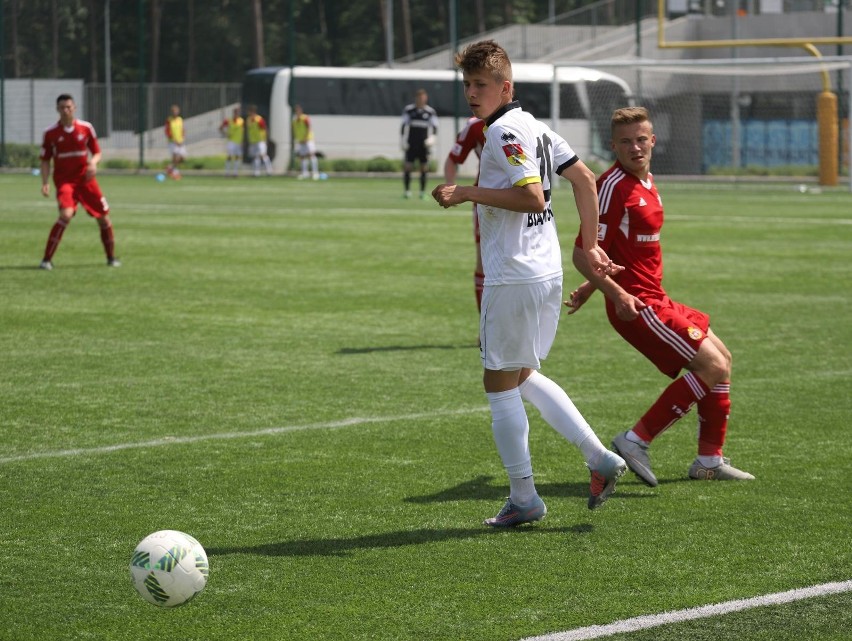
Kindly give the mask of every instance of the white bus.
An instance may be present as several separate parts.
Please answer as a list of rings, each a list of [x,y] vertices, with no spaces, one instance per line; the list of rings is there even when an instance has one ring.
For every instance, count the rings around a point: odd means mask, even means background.
[[[299,103],[311,120],[317,148],[326,158],[337,159],[402,158],[399,146],[402,110],[412,102],[417,89],[424,88],[439,117],[439,130],[433,155],[440,165],[453,145],[457,131],[471,115],[463,96],[460,71],[446,70],[295,66],[258,68],[247,72],[243,85],[243,105],[254,104],[268,123],[270,155],[276,172],[286,172],[292,152],[291,128],[292,107]],[[632,104],[632,93],[626,82],[611,74],[583,67],[555,67],[549,64],[515,63],[513,67],[515,96],[526,110],[547,123],[565,138],[582,159],[609,158],[610,119],[613,109]],[[559,92],[551,91],[558,79]]]

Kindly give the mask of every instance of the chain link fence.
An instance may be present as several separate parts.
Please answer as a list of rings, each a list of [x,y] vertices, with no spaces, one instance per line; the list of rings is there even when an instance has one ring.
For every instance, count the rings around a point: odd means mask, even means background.
[[[147,84],[141,87],[137,84],[114,83],[110,86],[92,83],[85,86],[87,111],[85,117],[95,126],[104,152],[113,158],[138,158],[140,153],[140,129],[142,133],[142,152],[146,160],[158,160],[166,158],[168,154],[164,125],[172,105],[179,105],[184,121],[189,156],[201,156],[225,153],[219,129],[220,125],[240,103],[242,87],[241,83],[169,83]]]

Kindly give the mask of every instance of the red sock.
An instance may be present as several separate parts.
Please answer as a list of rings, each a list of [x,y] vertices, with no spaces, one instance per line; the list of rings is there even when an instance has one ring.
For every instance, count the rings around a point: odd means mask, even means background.
[[[55,223],[50,232],[46,246],[43,260],[50,261],[57,249],[68,223],[60,218]]]
[[[481,311],[481,302],[484,284],[485,277],[483,273],[479,272],[475,272],[474,275],[475,295],[477,304],[477,308]]]
[[[702,399],[698,401],[699,434],[698,445],[698,455],[721,456],[726,434],[727,426],[731,405],[729,393],[730,387],[730,382],[726,381],[717,385]]]
[[[672,382],[640,420],[633,429],[634,433],[643,440],[649,442],[679,419],[686,415],[694,404],[706,396],[710,390],[700,378],[691,372],[688,373]]]
[[[100,228],[101,240],[108,260],[114,259],[114,237],[112,225],[107,223],[107,226]]]

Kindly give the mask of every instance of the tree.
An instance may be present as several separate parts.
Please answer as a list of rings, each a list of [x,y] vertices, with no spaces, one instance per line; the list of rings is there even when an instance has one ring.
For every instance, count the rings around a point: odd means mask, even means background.
[[[411,10],[409,0],[401,0],[402,8],[402,23],[404,39],[404,56],[412,56],[414,53],[414,49],[411,16]]]
[[[99,71],[98,43],[100,39],[97,17],[99,13],[96,6],[99,0],[88,0],[88,26],[89,60],[89,72],[87,77],[90,82],[97,83],[99,80]],[[55,0],[51,2],[55,5]]]
[[[160,0],[151,0],[151,63],[148,75],[148,80],[153,83],[157,82],[159,77],[158,73],[159,67],[160,52],[162,8],[160,4]]]
[[[196,52],[195,29],[195,5],[194,0],[187,0],[187,9],[188,13],[187,28],[187,45],[186,78],[186,82],[194,82],[195,76],[195,60]]]
[[[11,49],[13,68],[12,66],[13,77],[20,77],[21,73],[20,55],[18,22],[19,6],[19,0],[11,0],[10,13],[11,35],[10,43]]]
[[[256,67],[261,67],[265,66],[263,27],[262,11],[261,0],[252,0],[253,32],[252,30],[254,50],[254,63]]]

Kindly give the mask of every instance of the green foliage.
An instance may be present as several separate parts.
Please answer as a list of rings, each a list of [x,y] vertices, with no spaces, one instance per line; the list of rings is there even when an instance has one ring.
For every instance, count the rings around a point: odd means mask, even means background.
[[[39,158],[40,150],[39,146],[13,143],[7,143],[5,146],[5,165],[14,168],[35,168],[39,167],[41,162]]]
[[[246,70],[260,65],[254,57],[254,19],[250,3],[222,0],[215,3],[150,0],[146,2],[110,2],[112,81],[138,83],[140,36],[149,48],[153,38],[155,16],[159,15],[159,49],[156,53],[157,67],[145,69],[146,79],[162,82],[240,82]],[[262,23],[265,65],[331,65],[346,66],[386,60],[386,40],[382,18],[384,2],[345,2],[341,0],[262,0]],[[3,4],[8,42],[17,42],[15,51],[6,60],[7,77],[38,77],[82,78],[89,82],[104,82],[103,61],[104,3],[85,0],[29,0]],[[463,38],[509,24],[520,24],[546,20],[551,2],[547,0],[504,0],[488,6],[480,18],[462,0],[458,0],[458,37]],[[423,51],[450,42],[449,4],[445,1],[411,0],[409,16],[413,51]],[[407,55],[402,12],[398,5],[394,13],[395,57]],[[554,5],[558,14],[598,0],[558,0]],[[53,69],[53,32],[54,16],[56,21],[58,68]],[[145,50],[145,64],[150,65],[152,51]],[[139,6],[145,10],[140,19]],[[188,56],[190,46],[195,55]]]
[[[149,176],[102,175],[101,183],[112,206],[120,269],[106,269],[96,224],[81,212],[65,233],[51,273],[35,269],[56,211],[54,203],[38,197],[33,176],[0,174],[0,236],[3,240],[0,436],[0,638],[18,641],[61,639],[232,641],[238,639],[505,641],[852,578],[847,461],[851,460],[848,344],[852,344],[852,301],[842,283],[852,281],[852,195],[839,189],[802,194],[789,185],[659,183],[667,213],[664,241],[668,293],[712,314],[714,329],[734,354],[733,405],[726,454],[758,478],[752,483],[690,482],[685,475],[696,449],[695,410],[651,446],[660,486],[650,490],[629,474],[603,509],[587,511],[588,472],[579,453],[528,407],[536,484],[550,511],[543,523],[516,531],[492,532],[480,524],[502,506],[508,484],[492,439],[479,361],[469,206],[441,210],[434,202],[401,199],[399,179],[204,178],[188,173],[182,181],[157,182]],[[605,443],[640,416],[669,381],[611,331],[598,294],[577,315],[565,316],[543,372],[564,386]],[[852,593],[618,635],[618,641],[694,641],[716,639],[845,641],[852,626]],[[128,567],[136,543],[155,529],[177,528],[198,538],[210,556],[209,584],[192,604],[163,612],[142,601],[129,584]],[[553,190],[563,247],[573,242],[577,220],[570,188]],[[565,291],[581,281],[566,262]]]
[[[367,161],[366,167],[367,171],[380,173],[381,172],[399,172],[401,169],[401,161],[397,160],[392,160],[382,156],[377,156]]]

